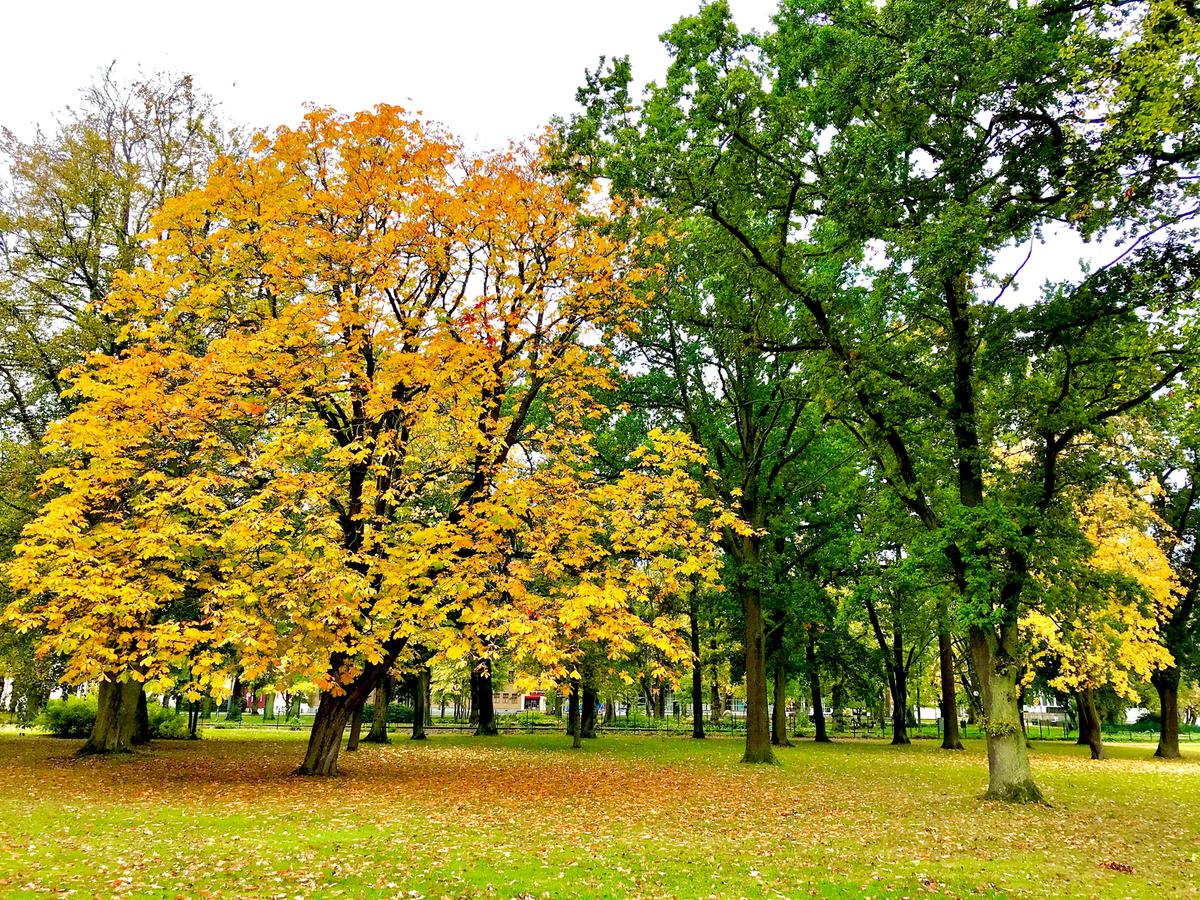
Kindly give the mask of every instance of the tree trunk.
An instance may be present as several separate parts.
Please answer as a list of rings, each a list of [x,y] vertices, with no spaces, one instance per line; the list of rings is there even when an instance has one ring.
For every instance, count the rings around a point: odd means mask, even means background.
[[[428,668],[422,667],[415,676],[413,690],[413,707],[412,740],[425,740],[427,736],[425,731],[426,723],[426,713],[425,706],[427,695],[425,686],[429,677]]]
[[[480,706],[480,675],[472,665],[469,677],[469,701],[468,724],[476,726],[476,731],[478,734],[478,729]]]
[[[114,682],[104,681],[99,684],[97,715],[87,742],[78,751],[80,755],[103,754],[132,752],[137,724],[137,714],[142,685],[135,681]]]
[[[275,702],[276,694],[273,692],[264,693],[263,712],[264,721],[275,721]]]
[[[1041,792],[1033,780],[1026,745],[1020,729],[1017,701],[1017,685],[1018,667],[1013,649],[1017,642],[1016,623],[1005,623],[1000,634],[977,627],[970,628],[970,644],[979,684],[984,717],[982,724],[986,734],[989,766],[989,786],[984,798],[1008,802],[1045,802]]]
[[[148,711],[148,698],[142,685],[137,700],[135,727],[132,740],[134,745],[148,744],[151,739],[151,732]]]
[[[772,718],[772,744],[776,746],[787,747],[793,746],[787,734],[786,699],[786,671],[781,652],[778,652],[774,667],[773,703]]]
[[[475,673],[475,703],[477,707],[475,736],[495,736],[499,734],[495,718],[493,689],[490,660],[484,660],[477,669]]]
[[[1100,760],[1105,758],[1101,726],[1095,703],[1094,691],[1090,688],[1077,692],[1076,699],[1079,712],[1080,728],[1080,741],[1088,746],[1092,760]]]
[[[655,718],[662,720],[666,718],[666,687],[664,682],[659,681],[655,691]]]
[[[766,684],[764,623],[760,597],[756,589],[750,585],[742,585],[741,594],[745,624],[744,651],[745,655],[746,711],[746,738],[743,762],[752,763],[774,763],[775,759],[771,746],[770,725],[767,712],[767,688]]]
[[[609,725],[616,721],[616,705],[615,698],[610,695],[605,701],[605,705],[604,724]]]
[[[198,739],[198,724],[202,707],[200,701],[193,701],[189,704],[188,715],[188,731],[189,739],[194,740]]]
[[[1179,744],[1179,719],[1178,704],[1179,670],[1174,667],[1153,672],[1151,680],[1157,691],[1160,702],[1160,737],[1154,756],[1166,759],[1181,759]]]
[[[368,664],[358,676],[344,688],[344,693],[336,696],[327,691],[322,691],[303,762],[295,773],[299,775],[333,776],[338,774],[337,763],[343,735],[350,719],[356,712],[360,715],[363,704],[393,663],[396,654],[392,653],[378,664]]]
[[[583,738],[592,739],[596,738],[598,695],[595,689],[585,684],[582,689],[581,732]]]
[[[384,675],[375,691],[373,701],[373,717],[370,730],[364,741],[371,743],[390,743],[388,727],[388,709],[390,704],[392,680],[391,675]]]
[[[350,726],[350,730],[346,750],[349,752],[357,752],[360,741],[363,717],[363,712],[365,703],[357,703],[354,708],[351,715]]]
[[[715,666],[714,665],[713,675],[713,679],[711,683],[710,698],[710,713],[713,724],[719,724],[721,720],[723,711],[721,701]]]
[[[699,602],[693,591],[689,604],[689,623],[692,655],[692,737],[698,739],[705,739],[703,709],[703,674],[700,653],[699,616]]]
[[[943,734],[941,748],[949,750],[964,750],[960,735],[953,661],[953,644],[949,633],[943,625],[939,630],[938,638],[941,697],[940,704],[943,723]]]
[[[579,685],[576,680],[571,687],[568,705],[568,730],[572,737],[572,748],[577,749],[582,747],[580,704],[580,696]]]
[[[815,649],[815,640],[810,634],[806,646],[806,660],[809,672],[812,706],[812,718],[815,729],[814,741],[819,742],[830,742],[827,732],[822,697],[822,691],[819,668],[817,664]]]

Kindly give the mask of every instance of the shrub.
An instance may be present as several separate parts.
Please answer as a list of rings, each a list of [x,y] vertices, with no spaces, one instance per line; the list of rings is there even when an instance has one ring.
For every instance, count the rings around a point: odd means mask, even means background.
[[[93,698],[72,697],[65,700],[51,701],[34,721],[35,726],[49,732],[55,736],[69,738],[83,738],[89,736],[97,715],[97,701]]]
[[[189,737],[187,719],[176,711],[155,703],[150,703],[147,708],[151,738],[166,739],[185,739]]]
[[[387,723],[392,724],[411,724],[413,720],[413,711],[410,705],[398,703],[390,703],[387,708]],[[363,710],[363,723],[372,723],[374,719],[374,704],[365,704]]]

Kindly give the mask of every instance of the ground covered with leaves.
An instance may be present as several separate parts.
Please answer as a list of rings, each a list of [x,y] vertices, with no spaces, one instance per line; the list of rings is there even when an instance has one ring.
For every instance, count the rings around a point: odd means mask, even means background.
[[[0,733],[0,895],[295,897],[750,897],[923,895],[1200,896],[1200,746],[1181,763],[1152,760],[1149,746],[1114,746],[1109,760],[1092,762],[1074,745],[1038,743],[1034,768],[1053,806],[1014,808],[976,800],[985,783],[985,760],[978,744],[962,754],[942,753],[932,741],[895,749],[878,741],[804,742],[780,753],[780,766],[741,766],[738,740],[604,736],[573,752],[566,736],[436,737],[422,744],[404,739],[343,756],[343,776],[332,780],[292,777],[305,734],[210,733],[202,742],[159,742],[150,751],[118,760],[72,758],[75,741]]]

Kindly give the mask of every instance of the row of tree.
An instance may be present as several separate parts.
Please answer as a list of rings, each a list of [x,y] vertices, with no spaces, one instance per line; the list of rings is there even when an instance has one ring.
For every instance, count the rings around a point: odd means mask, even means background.
[[[650,698],[691,667],[694,733],[703,734],[704,667],[736,645],[728,677],[745,685],[747,762],[769,761],[785,736],[789,678],[804,675],[819,739],[825,737],[821,672],[864,698],[886,685],[901,742],[914,669],[936,654],[945,748],[957,748],[960,698],[988,734],[989,797],[1039,800],[1022,733],[1020,696],[1030,688],[1074,694],[1094,756],[1101,754],[1097,692],[1131,696],[1148,680],[1159,693],[1162,756],[1178,756],[1179,686],[1196,674],[1196,307],[1197,15],[1180,2],[1056,3],[785,0],[767,33],[740,32],[723,2],[707,4],[664,36],[673,59],[664,81],[635,96],[627,60],[600,67],[580,90],[581,111],[543,144],[482,157],[392,106],[350,117],[314,110],[300,126],[245,140],[224,132],[186,78],[122,85],[106,76],[55,134],[5,142],[11,177],[3,203],[3,451],[9,672],[99,686],[101,711],[90,749],[123,748],[144,689],[224,696],[235,679],[278,686],[310,680],[322,694],[302,773],[333,774],[343,733],[393,675],[426,672],[431,659],[465,664],[482,734],[494,730],[491,680],[501,672],[563,686],[577,743],[600,698],[639,681]],[[1071,233],[1114,247],[1111,262],[1017,298],[1017,279],[1036,242]]]

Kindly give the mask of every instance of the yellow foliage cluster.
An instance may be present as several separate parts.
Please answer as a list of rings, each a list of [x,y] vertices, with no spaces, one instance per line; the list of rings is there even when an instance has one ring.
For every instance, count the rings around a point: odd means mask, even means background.
[[[50,434],[67,461],[45,477],[46,510],[26,531],[8,573],[20,596],[4,615],[19,628],[44,630],[43,651],[68,658],[67,679],[130,678],[220,695],[234,659],[247,677],[304,678],[336,693],[369,664],[389,664],[416,641],[452,657],[487,654],[503,643],[556,678],[571,670],[585,643],[617,659],[643,642],[678,660],[685,652],[666,598],[716,580],[716,539],[730,515],[704,502],[690,471],[704,462],[694,446],[662,433],[616,483],[595,477],[591,439],[601,412],[596,396],[615,382],[607,339],[632,321],[639,270],[629,246],[609,226],[616,210],[579,204],[543,169],[538,147],[474,158],[443,132],[387,106],[349,117],[313,110],[300,127],[257,138],[249,156],[218,160],[205,186],[169,202],[153,222],[148,264],[117,283],[104,312],[124,324],[122,353],[93,359],[74,378],[78,409]]]

